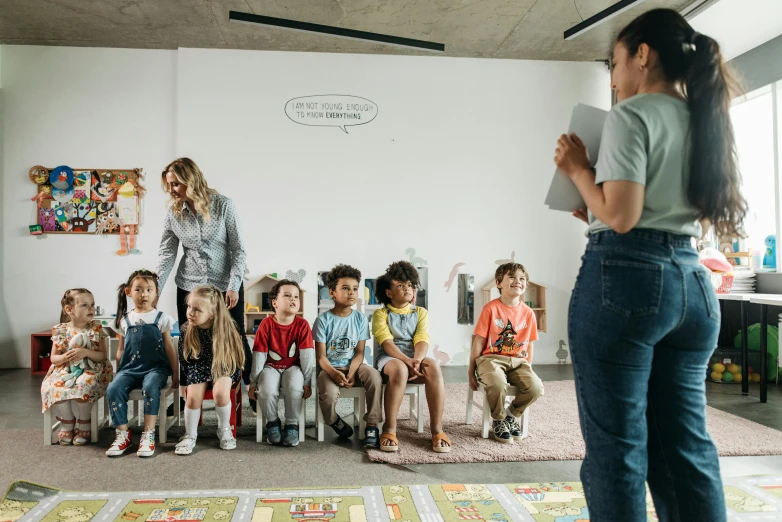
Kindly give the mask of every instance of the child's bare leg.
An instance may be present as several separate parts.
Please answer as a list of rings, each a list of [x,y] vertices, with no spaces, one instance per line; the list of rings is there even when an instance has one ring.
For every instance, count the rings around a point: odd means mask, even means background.
[[[423,374],[424,386],[427,399],[430,416],[430,428],[433,436],[443,431],[442,420],[444,408],[445,393],[443,377],[439,366],[436,362],[430,359],[424,359],[421,363],[420,369]],[[440,445],[447,444],[443,441],[440,441]]]
[[[153,431],[157,422],[158,415],[152,415],[144,414],[144,431]]]
[[[179,455],[189,455],[193,450],[196,444],[198,426],[203,400],[208,383],[199,383],[187,385],[186,402],[184,413],[185,429],[185,435],[176,446],[175,453]]]
[[[212,391],[216,407],[222,407],[228,405],[230,402],[230,398],[232,381],[230,377],[226,376],[218,379],[213,385]]]
[[[186,401],[186,408],[193,410],[201,408],[207,385],[207,383],[199,383],[197,384],[192,384],[187,386]]]
[[[388,377],[388,381],[385,391],[385,401],[384,405],[385,415],[385,421],[383,431],[390,433],[396,433],[397,427],[397,416],[404,396],[404,392],[408,379],[408,368],[402,361],[395,359],[391,359],[383,368],[383,373]],[[389,441],[385,440],[382,443],[389,445]]]

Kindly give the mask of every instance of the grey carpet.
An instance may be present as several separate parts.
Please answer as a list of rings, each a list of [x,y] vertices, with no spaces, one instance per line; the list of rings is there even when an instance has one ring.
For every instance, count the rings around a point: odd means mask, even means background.
[[[442,482],[400,467],[371,463],[363,450],[308,439],[295,448],[286,448],[254,443],[254,437],[238,438],[237,449],[230,451],[220,450],[216,437],[199,437],[196,449],[191,456],[178,456],[173,453],[177,438],[170,438],[168,443],[159,445],[155,457],[143,459],[136,456],[134,446],[129,454],[116,458],[108,458],[103,454],[113,440],[113,430],[103,429],[98,444],[80,447],[55,445],[42,446],[40,430],[3,430],[0,442],[0,493],[16,480],[24,480],[66,490],[88,491],[167,490],[191,490],[201,488],[231,488],[347,486]],[[138,437],[134,435],[134,443],[138,444]]]

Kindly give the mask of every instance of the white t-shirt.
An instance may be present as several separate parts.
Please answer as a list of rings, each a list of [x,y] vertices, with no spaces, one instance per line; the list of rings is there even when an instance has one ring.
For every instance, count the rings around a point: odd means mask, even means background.
[[[156,309],[146,313],[138,313],[133,310],[127,313],[130,325],[154,324],[156,318],[159,311]],[[163,312],[158,323],[159,328],[162,334],[163,333],[172,331],[172,328],[175,321],[172,317],[164,313]],[[118,329],[115,325],[115,321],[111,321],[111,327],[118,335],[125,336],[126,334],[126,327],[127,325],[124,318],[120,318],[120,326]]]

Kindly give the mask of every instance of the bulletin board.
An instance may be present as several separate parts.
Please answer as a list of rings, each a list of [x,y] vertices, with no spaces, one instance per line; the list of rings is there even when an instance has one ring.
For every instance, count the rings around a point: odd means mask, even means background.
[[[37,186],[37,194],[32,198],[34,205],[32,221],[36,220],[40,228],[37,233],[72,234],[117,234],[124,233],[137,234],[141,216],[142,200],[145,190],[142,184],[144,169],[87,169],[64,166],[53,168],[34,166],[29,171],[29,180]]]

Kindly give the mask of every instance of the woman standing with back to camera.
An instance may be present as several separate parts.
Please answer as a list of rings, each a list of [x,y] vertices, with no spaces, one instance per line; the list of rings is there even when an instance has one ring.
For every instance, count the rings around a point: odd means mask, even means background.
[[[697,32],[675,10],[655,9],[640,16],[620,32],[614,49],[612,85],[619,101],[606,118],[596,170],[591,171],[582,141],[575,135],[559,137],[555,163],[576,184],[592,216],[581,210],[574,214],[589,223],[589,240],[570,303],[569,332],[581,426],[587,453],[581,471],[591,521],[646,521],[645,480],[649,485],[660,521],[725,521],[726,515],[717,451],[705,428],[705,369],[718,340],[720,314],[715,293],[700,262],[692,239],[702,237],[702,226],[713,225],[719,237],[739,237],[748,206],[741,195],[733,132],[729,115],[731,80],[725,68],[717,42]]]

